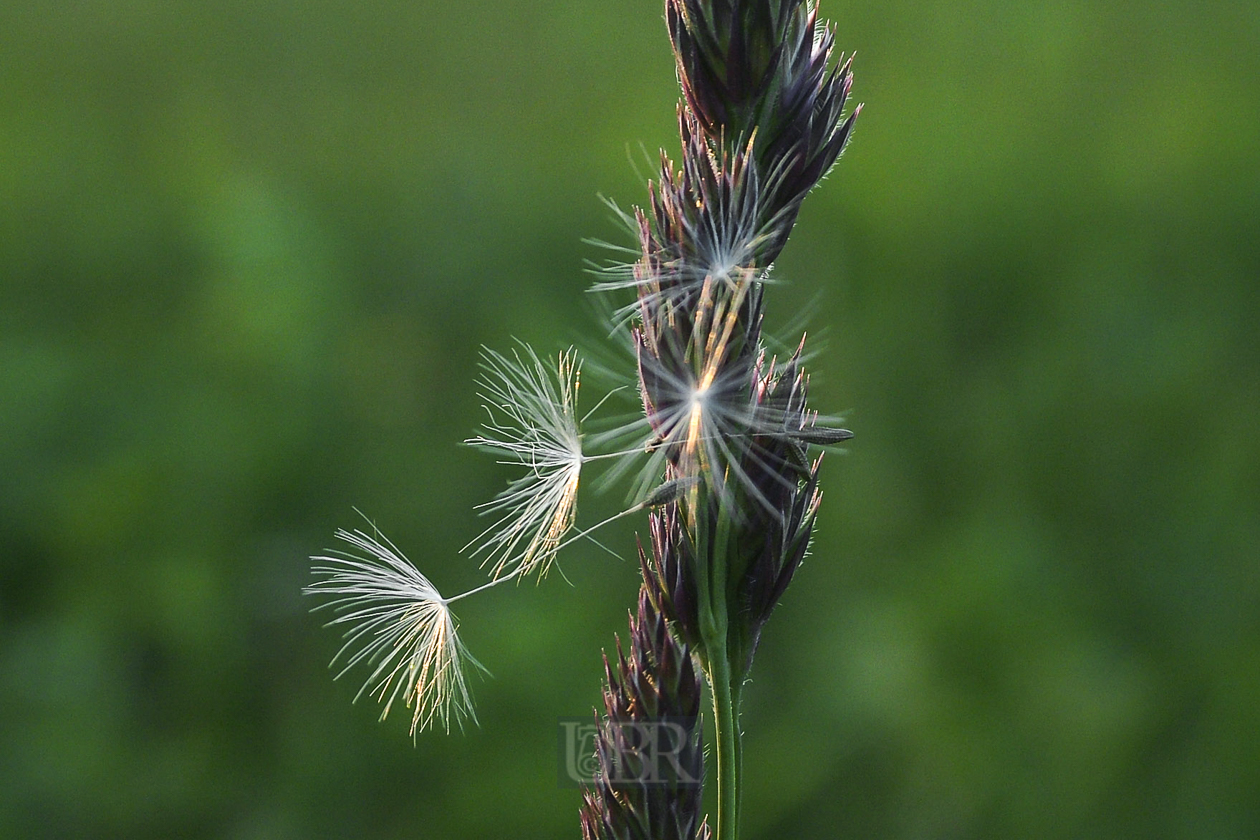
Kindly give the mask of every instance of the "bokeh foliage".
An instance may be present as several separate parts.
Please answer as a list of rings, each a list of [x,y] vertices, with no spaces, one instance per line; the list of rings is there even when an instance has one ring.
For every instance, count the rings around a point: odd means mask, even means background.
[[[0,6],[0,837],[577,837],[577,792],[556,786],[556,718],[587,714],[598,700],[601,649],[623,630],[636,570],[591,548],[570,551],[561,578],[460,604],[463,637],[496,677],[477,686],[481,728],[409,741],[403,718],[383,724],[324,668],[338,644],[298,596],[307,563],[361,507],[448,592],[482,579],[458,550],[480,525],[473,509],[506,479],[491,462],[456,445],[481,419],[471,385],[480,343],[504,349],[515,334],[547,352],[603,339],[585,295],[583,237],[618,237],[595,194],[641,201],[647,150],[674,146],[675,82],[656,1],[515,3],[37,2]],[[856,100],[867,103],[848,154],[804,209],[767,308],[782,327],[803,310],[824,348],[814,362],[816,405],[846,410],[857,440],[825,466],[826,497],[815,551],[767,631],[745,702],[748,837],[1253,838],[1260,835],[1260,28],[1254,2],[823,3],[844,48],[858,48]],[[585,503],[582,520],[616,508],[614,494]],[[604,540],[628,549],[631,525]]]

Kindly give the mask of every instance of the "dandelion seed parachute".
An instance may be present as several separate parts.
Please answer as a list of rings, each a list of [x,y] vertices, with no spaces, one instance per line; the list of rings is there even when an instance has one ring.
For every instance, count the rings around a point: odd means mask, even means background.
[[[411,734],[436,725],[449,731],[452,718],[461,728],[466,720],[477,721],[464,670],[467,664],[485,670],[469,653],[457,635],[457,626],[447,602],[425,576],[387,539],[360,531],[337,530],[336,536],[354,550],[332,550],[327,555],[312,557],[315,575],[323,578],[305,588],[303,593],[332,598],[318,607],[339,613],[326,626],[345,625],[344,643],[331,664],[343,663],[337,679],[362,662],[373,669],[355,699],[367,693],[383,704],[381,719],[385,719],[398,699],[412,710]]]
[[[496,454],[500,463],[526,468],[524,474],[514,479],[493,500],[480,506],[485,513],[498,515],[497,520],[464,548],[491,565],[491,576],[496,578],[517,572],[524,575],[536,570],[544,577],[576,517],[576,499],[583,459],[581,435],[575,410],[580,380],[580,363],[572,348],[560,354],[554,370],[545,365],[528,345],[522,344],[510,357],[485,348],[483,355],[483,374],[478,383],[488,416],[482,434],[465,442]]]

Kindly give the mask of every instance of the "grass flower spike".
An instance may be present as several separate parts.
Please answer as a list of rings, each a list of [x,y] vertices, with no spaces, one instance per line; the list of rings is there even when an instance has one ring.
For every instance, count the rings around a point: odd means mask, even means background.
[[[466,719],[476,720],[464,670],[466,663],[483,670],[458,638],[456,623],[445,598],[388,540],[359,531],[337,530],[336,537],[352,547],[351,551],[336,551],[312,558],[317,564],[312,571],[322,579],[305,588],[304,593],[332,598],[315,609],[330,609],[339,614],[328,625],[346,625],[345,643],[332,662],[343,663],[337,679],[362,662],[372,669],[358,695],[370,694],[383,704],[382,721],[400,698],[412,711],[411,734],[435,724],[449,731],[452,718],[461,726]]]
[[[652,552],[642,556],[645,590],[679,640],[691,651],[712,691],[717,790],[715,840],[736,840],[739,834],[742,766],[740,705],[762,629],[808,551],[821,497],[818,482],[821,458],[808,450],[848,439],[848,431],[823,425],[806,401],[808,380],[802,367],[803,344],[783,365],[768,357],[762,333],[765,291],[773,263],[785,246],[805,197],[834,164],[848,141],[859,108],[844,114],[852,79],[849,61],[835,55],[833,30],[820,23],[812,0],[665,0],[665,14],[683,97],[677,110],[683,154],[677,166],[665,154],[647,204],[633,215],[641,252],[635,264],[598,288],[633,287],[638,309],[631,319],[645,417],[653,429],[653,468],[667,479],[693,479],[691,490],[651,514]],[[587,801],[593,813],[617,813],[621,805],[597,785]],[[606,821],[590,821],[590,840],[620,840],[627,835]]]

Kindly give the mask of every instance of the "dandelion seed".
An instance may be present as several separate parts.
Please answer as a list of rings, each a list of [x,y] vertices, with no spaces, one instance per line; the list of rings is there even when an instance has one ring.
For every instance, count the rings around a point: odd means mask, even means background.
[[[338,614],[327,626],[346,625],[345,642],[331,664],[343,663],[337,679],[362,662],[373,669],[354,699],[368,693],[384,706],[380,718],[384,720],[397,700],[412,709],[411,734],[436,724],[449,731],[452,718],[462,727],[465,720],[477,721],[463,668],[467,662],[484,672],[484,667],[472,657],[458,637],[457,626],[447,601],[417,568],[385,537],[375,537],[360,531],[337,530],[336,537],[352,547],[350,551],[332,550],[328,555],[311,557],[317,563],[312,572],[324,578],[303,589],[304,593],[332,598],[314,609],[331,609]]]
[[[483,434],[465,442],[500,456],[500,463],[523,467],[526,471],[489,502],[479,507],[499,518],[464,548],[492,565],[491,577],[536,571],[545,576],[566,533],[572,528],[576,517],[576,500],[583,458],[581,437],[575,410],[580,378],[580,364],[573,349],[560,353],[555,370],[548,368],[526,344],[509,357],[487,349],[483,354],[483,375],[479,382],[488,417]]]
[[[661,192],[654,200],[658,214],[663,206],[685,209],[669,213],[671,220],[680,226],[679,236],[663,242],[650,230],[645,214],[630,214],[609,203],[616,219],[644,240],[636,262],[613,261],[592,267],[599,280],[590,289],[594,292],[609,292],[629,288],[638,290],[638,300],[615,310],[611,319],[615,327],[643,316],[644,311],[661,307],[688,308],[701,294],[707,282],[733,290],[744,285],[772,283],[768,270],[755,268],[779,231],[778,217],[765,218],[767,193],[745,152],[719,163],[706,156],[686,155],[690,168],[676,174],[670,161],[662,160]],[[690,213],[686,196],[694,187],[704,196]],[[629,249],[593,242],[615,252]]]
[[[652,485],[670,464],[673,475],[702,477],[711,488],[729,499],[734,484],[768,516],[779,517],[778,492],[794,489],[798,476],[782,464],[802,446],[836,444],[852,436],[845,430],[817,426],[820,421],[831,423],[835,418],[821,418],[805,406],[805,381],[800,371],[800,347],[786,366],[776,371],[775,361],[761,354],[752,363],[733,359],[732,337],[739,328],[737,318],[742,299],[739,288],[733,296],[702,294],[695,312],[695,328],[683,345],[669,330],[660,333],[653,350],[640,353],[641,386],[652,436],[646,448],[650,456],[639,477],[639,489]]]

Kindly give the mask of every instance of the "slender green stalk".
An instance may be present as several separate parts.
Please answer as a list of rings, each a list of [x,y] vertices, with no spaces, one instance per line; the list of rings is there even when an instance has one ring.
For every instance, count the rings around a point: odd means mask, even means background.
[[[715,840],[734,840],[738,837],[739,813],[741,797],[740,784],[740,761],[739,692],[732,687],[732,674],[724,643],[718,651],[710,651],[710,669],[707,675],[712,689],[716,738],[718,807]]]
[[[701,539],[701,553],[708,561],[708,582],[701,610],[701,630],[707,665],[704,672],[710,686],[714,715],[715,750],[717,761],[716,779],[718,804],[715,828],[715,840],[737,840],[741,798],[740,781],[740,760],[739,689],[743,678],[733,669],[729,641],[732,623],[731,604],[728,595],[732,570],[729,561],[731,554],[729,541],[733,531],[733,518],[736,514],[727,496],[718,494],[716,520],[696,530]]]

